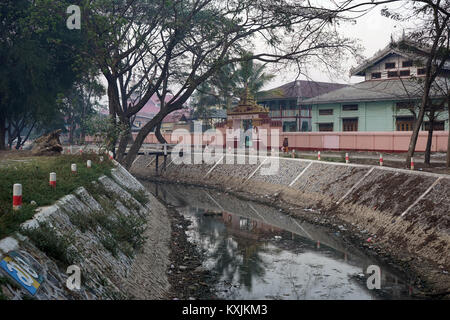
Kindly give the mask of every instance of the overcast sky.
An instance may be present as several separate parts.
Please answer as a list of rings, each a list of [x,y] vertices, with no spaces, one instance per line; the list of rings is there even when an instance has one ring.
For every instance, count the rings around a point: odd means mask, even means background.
[[[356,25],[347,24],[342,27],[342,31],[345,36],[359,39],[361,44],[365,49],[363,53],[365,58],[369,58],[375,54],[379,50],[387,46],[392,34],[396,40],[402,35],[405,25],[382,16],[380,12],[384,6],[378,6],[362,17],[358,18]],[[311,70],[309,76],[313,81],[319,81],[345,83],[353,83],[363,81],[363,77],[349,77],[349,72],[350,68],[357,65],[356,61],[352,61],[345,65],[346,72],[341,79],[330,79],[326,73],[316,70]],[[265,89],[270,89],[281,85],[291,81],[295,80],[296,74],[287,70],[284,74],[277,77],[265,86]],[[392,4],[389,8],[399,8],[399,3],[394,6]]]

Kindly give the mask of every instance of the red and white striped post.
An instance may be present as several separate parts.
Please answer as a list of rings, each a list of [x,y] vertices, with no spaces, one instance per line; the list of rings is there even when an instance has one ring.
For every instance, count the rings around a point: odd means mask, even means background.
[[[13,187],[13,210],[17,211],[18,210],[22,207],[22,185],[20,184],[14,184]]]
[[[347,164],[350,162],[349,159],[349,155],[347,152],[345,155],[345,160]]]
[[[411,162],[410,169],[413,170],[414,170],[414,160],[412,156],[411,158]]]
[[[81,147],[79,150],[80,155],[84,154],[83,153],[83,149]]]
[[[77,174],[77,165],[76,164],[72,164],[71,166],[71,170],[72,174]]]
[[[384,155],[380,154],[379,161],[380,166],[383,166],[383,156]]]
[[[86,162],[87,168],[91,168],[92,167],[92,163],[91,160],[87,160],[87,164]]]
[[[55,172],[51,172],[50,175],[49,181],[49,185],[54,188],[56,188],[56,174]]]
[[[316,246],[318,250],[320,247],[320,241],[318,240]]]
[[[318,159],[320,162],[321,158],[321,154],[319,150],[318,152]]]
[[[109,159],[112,160],[113,159],[113,155],[112,151],[110,151],[108,152],[109,156]]]

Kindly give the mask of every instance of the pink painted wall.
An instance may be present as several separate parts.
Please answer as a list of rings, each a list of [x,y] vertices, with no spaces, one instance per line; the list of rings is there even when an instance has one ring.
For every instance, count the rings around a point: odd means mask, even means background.
[[[306,132],[298,132],[280,133],[279,138],[280,147],[285,136],[288,138],[290,149],[305,150],[358,150],[377,151],[400,152],[406,152],[410,141],[411,132],[401,132],[396,131],[392,132]],[[433,134],[432,152],[446,152],[447,146],[448,132],[440,131]],[[425,150],[427,138],[427,132],[420,132],[416,149],[417,153]],[[151,134],[146,138],[145,143],[159,143],[154,134]],[[162,134],[169,143],[177,143],[176,139],[171,137],[171,134]],[[194,142],[192,137],[185,136],[186,141]],[[203,140],[204,145],[207,140],[205,136]]]

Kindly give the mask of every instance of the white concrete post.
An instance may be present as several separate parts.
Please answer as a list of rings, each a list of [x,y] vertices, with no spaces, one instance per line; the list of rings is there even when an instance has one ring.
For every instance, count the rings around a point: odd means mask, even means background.
[[[91,160],[87,160],[87,168],[91,168],[92,167],[92,163]]]
[[[72,164],[71,166],[71,170],[73,174],[76,174],[77,172],[77,165],[76,164]]]
[[[14,184],[13,187],[13,210],[17,211],[18,210],[22,207],[22,185],[20,184]]]
[[[49,181],[49,185],[54,188],[56,187],[56,174],[55,172],[51,172],[50,174]]]

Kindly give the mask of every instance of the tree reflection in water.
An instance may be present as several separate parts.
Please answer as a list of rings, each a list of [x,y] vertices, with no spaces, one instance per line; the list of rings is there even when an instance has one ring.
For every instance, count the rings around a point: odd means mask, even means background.
[[[212,217],[200,215],[194,216],[198,223],[199,241],[201,247],[207,251],[207,256],[213,263],[213,269],[221,276],[221,280],[228,284],[239,284],[244,286],[248,291],[252,291],[252,279],[257,278],[264,278],[266,266],[266,262],[262,258],[260,254],[266,252],[266,242],[258,241],[258,239],[251,230],[236,230],[229,221],[224,223],[221,216]],[[239,219],[239,216],[227,214],[227,217],[232,216],[232,219]]]

